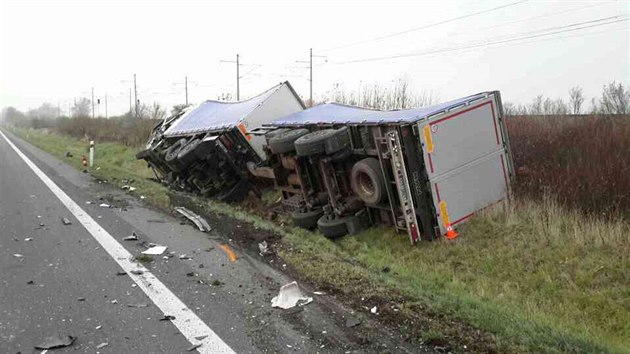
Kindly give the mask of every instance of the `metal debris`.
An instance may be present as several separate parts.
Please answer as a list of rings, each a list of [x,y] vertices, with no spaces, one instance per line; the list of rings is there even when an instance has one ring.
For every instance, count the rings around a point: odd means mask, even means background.
[[[279,291],[279,295],[275,297],[271,300],[272,307],[277,307],[287,309],[297,306],[302,306],[312,302],[313,298],[305,295],[301,290],[298,285],[296,281],[294,281],[281,287]]]
[[[320,291],[314,291],[313,294],[318,295],[326,295],[326,292]]]
[[[96,349],[100,349],[106,346],[108,346],[108,342],[104,342],[99,344],[96,346]]]
[[[66,335],[68,336],[62,336],[57,335],[45,338],[40,344],[35,345],[35,349],[41,349],[45,350],[48,349],[52,349],[66,347],[72,345],[77,338],[72,336]]]
[[[196,274],[194,272],[190,272],[185,274],[187,275],[185,276],[192,277]]]
[[[61,219],[62,223],[65,225],[71,225],[72,223],[68,218],[64,217],[62,218]]]
[[[12,255],[15,257],[18,258],[22,258],[25,257],[21,254],[16,254],[18,253]]]
[[[199,344],[195,344],[187,348],[187,351],[193,351],[198,348],[202,346],[202,343],[197,343]]]
[[[142,254],[149,255],[161,255],[167,248],[167,246],[162,246],[156,245],[152,247],[151,247],[146,250],[142,252]]]
[[[85,298],[83,297],[79,297],[77,300],[81,302],[85,301]]]
[[[31,285],[35,283],[34,282],[33,280],[29,280],[28,282],[27,280],[27,284]]]
[[[124,241],[134,241],[138,240],[137,234],[133,230],[132,234],[123,238]]]
[[[146,303],[139,303],[135,304],[127,304],[127,307],[138,308],[144,308],[148,307],[148,304]]]
[[[133,274],[136,275],[142,275],[144,272],[141,270],[133,270],[129,272]]]
[[[270,253],[267,242],[265,241],[263,241],[258,244],[259,250],[259,254],[262,256],[266,255]]]
[[[118,276],[128,275],[127,274],[127,273],[123,271],[120,271],[115,274]]]
[[[197,226],[199,230],[203,232],[207,232],[211,230],[210,226],[205,219],[198,215],[194,213],[188,209],[184,207],[175,207],[174,209],[182,215],[189,219],[191,221]]]
[[[178,258],[184,260],[191,259],[193,259],[184,254],[183,254],[178,257]]]
[[[161,321],[170,321],[175,319],[175,316],[169,315],[164,315],[163,317],[158,320]]]
[[[98,206],[106,208],[112,208],[112,206],[108,204],[104,203],[102,203]]]
[[[200,341],[208,337],[208,335],[204,335],[200,336],[196,336],[195,339]]]
[[[25,238],[24,241],[27,242],[31,241],[34,239],[30,237],[29,238]]]

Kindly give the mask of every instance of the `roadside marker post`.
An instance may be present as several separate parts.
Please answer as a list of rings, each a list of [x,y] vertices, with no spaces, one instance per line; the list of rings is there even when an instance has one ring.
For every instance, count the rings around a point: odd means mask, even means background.
[[[94,153],[94,141],[92,140],[90,141],[89,152],[89,167],[91,168],[93,167]]]

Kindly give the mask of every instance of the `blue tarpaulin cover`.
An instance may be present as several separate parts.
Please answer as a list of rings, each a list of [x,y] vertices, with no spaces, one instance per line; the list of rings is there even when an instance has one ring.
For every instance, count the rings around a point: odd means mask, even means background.
[[[477,94],[439,104],[421,108],[413,109],[389,111],[381,111],[332,103],[327,103],[318,105],[306,110],[302,111],[274,120],[270,125],[277,126],[297,126],[311,124],[377,124],[400,123],[409,123],[418,121],[430,116],[458,106],[487,96],[491,92],[485,92]]]
[[[244,101],[234,102],[229,102],[209,100],[201,103],[196,107],[186,113],[171,126],[163,135],[169,137],[187,134],[222,130],[229,129],[236,127],[238,123],[253,111],[268,98],[280,88],[284,84],[280,84],[254,97]]]

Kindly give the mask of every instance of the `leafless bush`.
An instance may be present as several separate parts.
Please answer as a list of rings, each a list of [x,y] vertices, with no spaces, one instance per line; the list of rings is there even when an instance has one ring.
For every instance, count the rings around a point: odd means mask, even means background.
[[[420,107],[426,106],[435,103],[435,97],[429,92],[423,91],[418,94],[410,91],[408,80],[400,79],[395,81],[392,86],[385,86],[377,84],[367,85],[360,85],[358,90],[348,90],[343,86],[339,84],[334,85],[333,89],[327,92],[323,97],[323,101],[327,101],[363,107],[383,110],[402,109]]]

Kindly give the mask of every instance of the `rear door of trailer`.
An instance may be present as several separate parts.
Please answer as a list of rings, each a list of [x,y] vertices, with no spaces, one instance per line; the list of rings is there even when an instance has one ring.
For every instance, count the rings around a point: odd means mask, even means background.
[[[511,168],[511,159],[509,159],[509,146],[501,113],[499,93],[493,93],[485,97],[450,109],[420,122],[419,127],[424,158],[440,231],[444,235],[447,222],[455,227],[469,218],[476,212],[506,198],[508,194]]]

